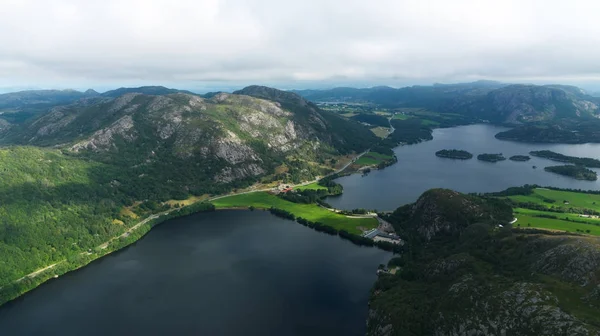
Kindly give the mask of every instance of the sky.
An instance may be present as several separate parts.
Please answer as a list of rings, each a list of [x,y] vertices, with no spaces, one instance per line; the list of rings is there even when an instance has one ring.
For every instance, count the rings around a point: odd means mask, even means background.
[[[370,86],[379,85],[402,86],[420,84],[461,82],[485,79],[513,82],[574,84],[600,91],[600,1],[590,0],[360,0],[0,0],[0,90],[7,91],[19,88],[93,88],[102,90],[123,86],[158,85],[204,91],[241,87],[250,84],[260,84],[286,88],[323,88],[337,86]]]

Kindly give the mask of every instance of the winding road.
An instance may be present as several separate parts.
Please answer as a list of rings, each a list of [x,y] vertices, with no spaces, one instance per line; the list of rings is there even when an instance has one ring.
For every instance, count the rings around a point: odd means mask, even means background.
[[[167,215],[172,211],[179,211],[179,209],[175,210],[171,209],[166,211],[154,214],[146,218],[133,226],[120,235],[112,238],[108,241],[98,246],[97,249],[106,249],[113,240],[129,236],[134,231],[151,220],[158,218],[163,215]],[[341,172],[348,168],[353,163],[368,152],[370,151],[368,150],[351,159],[349,162],[339,169],[321,178],[292,185],[289,186],[293,188],[306,185],[317,182],[321,179]],[[216,196],[208,199],[205,201],[211,201],[232,196],[272,190],[274,188],[265,188],[263,189],[259,189]],[[37,270],[15,281],[15,282],[19,282],[26,278],[33,278],[45,271],[51,269],[67,260],[66,259]],[[89,255],[92,253],[86,252],[82,252],[81,255]]]

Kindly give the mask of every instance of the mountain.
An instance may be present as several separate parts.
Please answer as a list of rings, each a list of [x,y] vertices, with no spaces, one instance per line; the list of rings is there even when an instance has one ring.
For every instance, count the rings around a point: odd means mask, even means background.
[[[591,118],[600,114],[600,101],[596,98],[586,95],[584,91],[576,87],[552,85],[545,86],[527,85],[511,85],[490,92],[475,102],[467,102],[462,107],[473,115],[477,115],[490,120],[515,124],[564,119]],[[453,109],[457,110],[461,109],[460,105]]]
[[[121,88],[105,92],[101,94],[90,88],[84,92],[73,90],[32,90],[0,94],[0,132],[2,129],[2,124],[6,128],[12,124],[18,124],[46,112],[51,108],[57,106],[70,104],[84,98],[105,97],[116,98],[127,93],[140,93],[150,95],[163,95],[175,93],[181,93],[194,94],[184,90],[170,89],[160,86],[145,86],[134,88]]]
[[[169,94],[178,93],[195,94],[191,92],[184,90],[172,89],[161,86],[143,86],[141,87],[131,88],[127,88],[123,87],[118,89],[108,91],[101,94],[101,96],[106,97],[110,97],[115,98],[123,95],[129,93],[139,93],[149,95],[165,95]]]
[[[595,117],[600,114],[600,99],[590,96],[583,90],[577,87],[562,85],[511,85],[487,81],[481,81],[472,83],[452,84],[436,84],[432,86],[415,86],[396,89],[385,87],[376,87],[368,89],[339,88],[328,90],[308,90],[294,91],[307,99],[322,102],[368,103],[390,108],[414,107],[423,108],[436,112],[458,114],[497,123],[519,124],[564,119],[582,119]]]
[[[38,114],[44,112],[50,107],[63,104],[67,104],[82,98],[93,97],[99,94],[93,90],[88,90],[84,92],[80,92],[75,90],[29,90],[10,93],[0,94],[0,123],[4,122],[17,123],[21,122]]]
[[[599,319],[596,313],[600,305],[600,240],[595,237],[551,233],[533,230],[513,230],[506,225],[511,217],[511,208],[501,200],[465,195],[449,190],[436,189],[426,192],[413,204],[401,207],[387,218],[400,233],[408,238],[408,252],[390,262],[391,266],[400,267],[395,274],[380,276],[372,292],[367,335],[595,335],[600,334]]]
[[[159,165],[163,162],[204,160],[203,164],[193,163],[212,179],[228,182],[264,174],[276,164],[281,164],[290,153],[315,149],[307,158],[321,159],[320,154],[332,155],[364,150],[376,140],[372,133],[358,123],[349,121],[331,113],[322,111],[315,105],[292,93],[261,87],[250,87],[233,94],[220,93],[209,99],[185,93],[177,93],[157,96],[138,93],[127,93],[117,98],[101,97],[80,100],[69,105],[55,107],[45,114],[5,133],[3,143],[43,146],[53,146],[60,145],[71,153],[108,163],[118,163],[125,166],[148,166]],[[150,92],[157,93],[157,88],[150,88]]]
[[[385,86],[380,86],[362,89],[343,87],[326,90],[298,90],[294,91],[309,100],[319,102],[369,103],[389,107],[424,107],[437,108],[445,102],[452,99],[463,96],[470,96],[486,94],[492,90],[506,86],[505,84],[489,81],[477,81],[479,82],[452,84],[437,84],[430,86],[415,86],[399,88],[398,89]]]

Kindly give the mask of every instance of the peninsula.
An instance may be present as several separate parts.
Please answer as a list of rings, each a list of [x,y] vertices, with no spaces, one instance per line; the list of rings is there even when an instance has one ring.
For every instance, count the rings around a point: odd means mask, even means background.
[[[558,166],[553,166],[545,167],[544,170],[550,172],[569,177],[579,180],[596,181],[597,179],[597,173],[593,171],[582,166],[572,165],[560,165]]]
[[[548,150],[544,150],[540,151],[531,151],[530,155],[547,159],[554,161],[568,163],[576,165],[579,165],[591,168],[600,168],[600,160],[592,158],[569,156]]]

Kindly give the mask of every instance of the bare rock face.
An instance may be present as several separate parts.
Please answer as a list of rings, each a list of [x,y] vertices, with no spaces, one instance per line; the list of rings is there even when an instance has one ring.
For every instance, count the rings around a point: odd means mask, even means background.
[[[11,124],[5,120],[0,118],[0,132],[1,132],[10,128]]]
[[[224,160],[233,165],[244,162],[251,161],[261,161],[259,156],[248,146],[234,139],[228,138],[226,139],[222,139],[217,141],[214,147],[215,156]]]
[[[247,164],[242,164],[238,166],[232,167],[227,167],[222,170],[219,174],[215,176],[214,180],[219,183],[229,183],[237,179],[240,179],[252,176],[257,176],[265,173],[264,169],[255,163],[251,163]]]
[[[128,131],[133,128],[134,124],[132,117],[127,115],[118,120],[109,127],[95,132],[89,139],[76,144],[70,148],[71,150],[77,152],[84,149],[97,151],[95,150],[107,149],[112,146],[114,138],[117,135],[121,136],[127,140],[131,141],[135,138],[135,134]]]
[[[433,334],[441,336],[452,335],[542,335],[550,336],[561,335],[570,335],[585,336],[590,335],[591,330],[573,316],[560,309],[557,305],[558,300],[552,293],[545,290],[541,285],[523,282],[518,282],[503,290],[476,282],[471,275],[466,275],[450,288],[448,300],[457,300],[464,303],[461,307],[450,313],[441,313],[432,321],[432,325],[436,326]]]
[[[564,280],[584,286],[600,283],[600,250],[596,244],[590,240],[583,239],[571,240],[568,243],[562,244],[543,253],[540,259],[532,266],[532,270],[544,274],[555,275]]]
[[[135,97],[141,95],[140,93],[129,93],[115,99],[112,104],[108,110],[108,113],[113,113],[122,109],[128,106]]]

